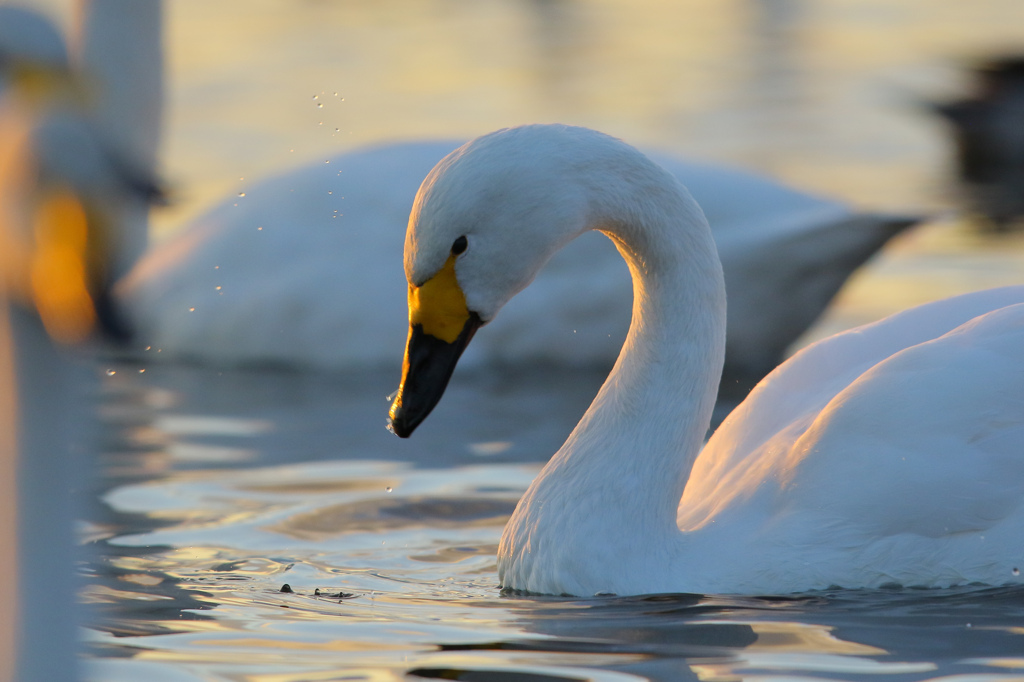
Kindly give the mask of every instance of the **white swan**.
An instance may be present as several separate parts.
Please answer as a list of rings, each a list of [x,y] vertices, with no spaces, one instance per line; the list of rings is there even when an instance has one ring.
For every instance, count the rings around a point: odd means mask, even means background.
[[[391,256],[400,246],[415,190],[426,173],[459,142],[398,143],[339,155],[247,188],[243,196],[233,196],[169,240],[155,247],[119,287],[152,345],[162,349],[161,356],[175,355],[221,362],[273,362],[328,367],[391,363],[405,336],[406,321],[400,311],[405,294],[398,267]],[[657,160],[689,186],[708,212],[722,257],[735,314],[730,316],[727,368],[733,376],[757,379],[776,365],[788,345],[813,322],[852,271],[895,234],[914,221],[903,217],[855,213],[840,203],[798,192],[751,174],[662,156]],[[606,240],[594,236],[579,240],[552,260],[533,288],[511,304],[486,338],[469,350],[463,364],[538,362],[585,364],[612,362],[627,329],[630,304],[627,269]],[[547,311],[543,324],[537,322],[538,311]]]
[[[68,412],[69,380],[64,370],[67,360],[59,356],[35,317],[25,310],[33,306],[28,263],[33,262],[32,205],[26,194],[34,189],[25,163],[32,155],[34,127],[44,91],[59,86],[68,69],[64,42],[52,24],[33,12],[4,6],[0,11],[0,79],[4,84],[0,106],[0,498],[0,567],[8,578],[0,592],[0,680],[75,679],[75,614],[75,584],[73,579],[73,510],[68,492],[77,469],[67,456],[67,428],[79,420]],[[45,415],[64,414],[65,422],[40,416],[39,409]]]
[[[67,352],[56,341],[79,344],[89,341],[97,324],[116,337],[126,333],[110,304],[109,289],[120,243],[116,215],[119,207],[151,194],[152,182],[129,171],[96,131],[80,97],[82,86],[68,62],[64,41],[52,23],[31,10],[0,6],[0,198],[0,565],[6,578],[0,596],[0,680],[76,680],[78,613],[74,566],[78,552],[73,530],[77,510],[76,489],[88,489],[86,455],[94,419],[88,408],[96,382],[88,352]]]
[[[812,345],[776,369],[725,422],[701,452],[722,364],[725,338],[725,290],[712,236],[697,204],[676,180],[625,143],[586,129],[532,125],[491,134],[471,142],[442,161],[423,182],[412,212],[404,250],[411,323],[401,388],[391,410],[393,431],[407,437],[439,399],[459,354],[481,322],[493,320],[504,304],[529,283],[552,253],[587,230],[601,230],[613,240],[632,272],[635,300],[630,331],[613,370],[576,428],[529,488],[505,528],[498,552],[499,576],[505,588],[541,593],[584,595],[667,592],[782,593],[840,586],[875,587],[890,583],[938,587],[977,581],[990,584],[1019,582],[1024,553],[1024,287],[987,291],[927,305]]]

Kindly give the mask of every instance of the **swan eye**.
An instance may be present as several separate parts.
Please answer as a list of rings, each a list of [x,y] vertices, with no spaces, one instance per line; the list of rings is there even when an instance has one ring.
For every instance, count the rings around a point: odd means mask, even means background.
[[[451,254],[456,256],[461,254],[466,250],[468,246],[468,242],[466,236],[459,236],[454,242],[451,249]]]

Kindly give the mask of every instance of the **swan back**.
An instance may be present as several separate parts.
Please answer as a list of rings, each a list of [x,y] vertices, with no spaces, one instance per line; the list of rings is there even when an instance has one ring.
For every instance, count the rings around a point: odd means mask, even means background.
[[[1007,287],[962,295],[909,309],[878,322],[841,333],[806,347],[766,377],[721,425],[698,458],[679,507],[678,524],[685,530],[707,525],[716,512],[752,495],[781,471],[795,469],[815,448],[810,447],[828,423],[832,434],[839,433],[832,415],[841,413],[858,433],[905,434],[920,440],[941,424],[958,423],[955,416],[965,412],[936,406],[943,396],[969,396],[971,386],[984,384],[977,379],[965,383],[953,373],[967,371],[980,378],[993,369],[1009,377],[1016,368],[1012,361],[997,365],[983,349],[988,342],[1000,347],[1006,334],[1016,334],[1012,323],[998,316],[976,329],[968,324],[995,311],[1024,302],[1024,287]],[[862,408],[854,409],[848,404],[857,391],[872,393],[891,415],[902,415],[906,423],[874,428],[867,426]],[[907,374],[895,371],[893,364],[901,354],[919,358],[926,368],[912,383],[918,388],[927,387],[935,396],[926,403],[891,384],[898,381],[911,382]],[[938,350],[940,338],[944,347],[970,343],[978,351],[973,355],[953,361]],[[984,408],[994,402],[989,395],[970,396]],[[909,406],[892,405],[893,400],[909,400]],[[1018,394],[1006,405],[1018,404],[1022,396]],[[853,460],[868,467],[862,454]],[[922,423],[934,420],[935,427],[923,428]],[[852,436],[853,444],[863,440]],[[1002,323],[1006,330],[996,333]]]

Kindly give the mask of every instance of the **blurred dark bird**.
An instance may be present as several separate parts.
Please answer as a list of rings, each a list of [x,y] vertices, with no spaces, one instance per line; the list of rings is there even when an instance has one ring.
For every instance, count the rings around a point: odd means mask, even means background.
[[[979,215],[995,231],[1004,231],[1019,225],[1024,217],[1024,55],[995,58],[973,68],[973,93],[963,99],[933,105],[932,109],[949,123],[955,145],[956,169],[968,209]]]

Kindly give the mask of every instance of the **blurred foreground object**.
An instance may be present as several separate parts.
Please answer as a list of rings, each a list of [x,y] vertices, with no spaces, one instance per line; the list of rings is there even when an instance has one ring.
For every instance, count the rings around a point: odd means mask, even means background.
[[[129,336],[128,326],[115,308],[110,292],[123,233],[118,222],[121,207],[160,196],[154,182],[107,145],[90,120],[87,88],[68,63],[63,39],[50,22],[30,10],[0,6],[0,228],[0,487],[0,555],[7,570],[0,606],[0,680],[52,682],[77,679],[77,629],[79,624],[74,565],[77,544],[73,531],[78,493],[84,488],[93,441],[93,403],[96,379],[89,348],[99,336],[124,342]]]
[[[1003,231],[1020,226],[1024,217],[1024,54],[993,59],[973,68],[973,93],[964,99],[935,105],[933,109],[951,125],[956,151],[957,174],[969,209],[988,221],[994,231]]]
[[[82,206],[63,184],[49,181],[46,165],[35,153],[35,141],[52,102],[66,100],[71,82],[63,40],[51,24],[30,11],[0,7],[0,185],[0,440],[0,483],[4,506],[0,510],[0,554],[6,577],[0,602],[0,680],[76,680],[76,593],[73,569],[75,540],[72,529],[74,510],[71,493],[80,467],[70,443],[82,415],[73,413],[78,402],[69,398],[79,388],[80,370],[59,353],[43,329],[43,319],[63,341],[80,341],[90,334],[97,314],[86,282],[88,235],[83,231]]]

